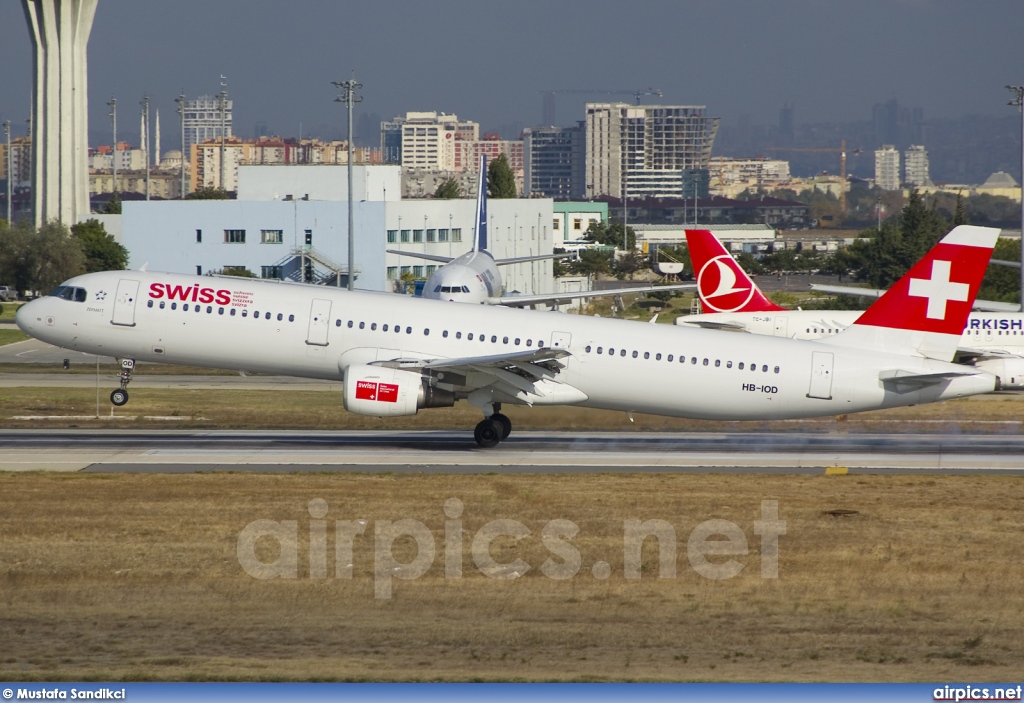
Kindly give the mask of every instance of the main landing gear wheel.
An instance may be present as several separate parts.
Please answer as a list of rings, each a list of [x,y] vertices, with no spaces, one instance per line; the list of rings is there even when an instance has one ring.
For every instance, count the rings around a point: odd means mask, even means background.
[[[110,400],[112,404],[119,407],[125,405],[128,401],[129,397],[127,391],[123,389],[116,389],[110,393]]]
[[[502,427],[501,441],[503,441],[508,438],[512,429],[512,424],[510,419],[505,415],[500,413],[496,413],[491,415],[490,419],[499,423]]]
[[[479,446],[483,448],[492,448],[498,445],[501,440],[504,429],[502,423],[491,418],[486,418],[476,425],[474,432],[474,437]]]

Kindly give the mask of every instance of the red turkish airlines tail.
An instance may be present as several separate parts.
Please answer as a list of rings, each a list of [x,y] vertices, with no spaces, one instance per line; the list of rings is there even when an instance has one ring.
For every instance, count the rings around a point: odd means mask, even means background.
[[[865,347],[896,352],[908,352],[943,361],[952,360],[972,308],[1000,230],[996,228],[961,225],[953,229],[845,331],[832,338],[833,343]]]
[[[698,292],[704,313],[729,312],[762,312],[787,310],[769,301],[716,237],[709,230],[685,230],[689,254],[697,280]]]

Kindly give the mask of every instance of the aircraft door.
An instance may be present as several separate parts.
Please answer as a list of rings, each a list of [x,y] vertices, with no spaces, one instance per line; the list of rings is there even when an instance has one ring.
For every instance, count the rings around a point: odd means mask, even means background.
[[[776,316],[774,323],[774,336],[781,337],[788,337],[788,330],[787,317],[783,316]]]
[[[552,333],[550,346],[557,348],[568,348],[571,341],[571,334],[566,332],[560,332],[556,331]]]
[[[331,300],[315,299],[312,302],[306,344],[318,346],[327,346],[331,306]]]
[[[813,352],[812,357],[810,386],[806,397],[832,400],[831,394],[834,354],[826,352]]]
[[[135,326],[134,315],[137,295],[140,283],[136,280],[123,279],[119,280],[113,308],[111,323],[115,325],[126,326]]]

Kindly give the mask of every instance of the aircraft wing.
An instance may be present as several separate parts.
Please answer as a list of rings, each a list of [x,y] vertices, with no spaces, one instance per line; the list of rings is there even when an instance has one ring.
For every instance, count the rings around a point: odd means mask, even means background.
[[[643,286],[639,287],[580,292],[570,292],[554,294],[520,295],[512,295],[489,299],[488,303],[513,307],[518,307],[541,303],[567,303],[572,300],[621,295],[633,293],[645,293],[676,290],[688,290],[696,288],[696,284],[674,284],[663,286]]]
[[[452,261],[453,257],[448,257],[417,252],[412,252],[399,250],[387,249],[386,251],[390,253],[433,261],[444,263],[448,263]]]
[[[886,292],[885,290],[864,288],[853,286],[836,286],[825,284],[817,284],[813,283],[809,285],[811,290],[825,293],[877,298]],[[974,310],[993,312],[1020,312],[1022,307],[1018,304],[976,299],[973,306]]]
[[[707,329],[711,329],[727,331],[744,332],[748,331],[746,325],[739,322],[727,322],[705,321],[699,319],[700,315],[691,315],[680,318],[682,323],[677,322],[677,324],[690,325],[696,326]]]
[[[587,395],[577,389],[555,380],[565,365],[562,361],[572,355],[565,349],[546,347],[537,349],[478,357],[426,359],[400,359],[372,362],[372,365],[408,370],[427,371],[439,381],[457,386],[469,391],[483,391],[500,400],[529,404],[555,402],[579,403],[587,400]]]
[[[502,259],[496,259],[494,263],[498,266],[554,259],[570,257],[572,253],[564,252],[564,253],[545,255],[540,255]]]

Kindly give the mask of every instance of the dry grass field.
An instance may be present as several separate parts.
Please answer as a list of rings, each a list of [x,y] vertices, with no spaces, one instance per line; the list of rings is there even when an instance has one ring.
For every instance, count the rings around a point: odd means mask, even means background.
[[[531,476],[303,475],[61,475],[0,473],[0,678],[8,680],[431,680],[858,681],[1007,680],[1020,678],[1024,651],[1024,479],[1014,477],[646,475]],[[382,520],[414,519],[429,527],[438,550],[431,569],[419,579],[395,582],[392,599],[374,599],[374,531]],[[237,539],[245,526],[255,520],[297,521],[297,579],[259,580],[246,574],[237,557]],[[714,518],[733,521],[748,540],[749,553],[732,557],[744,566],[736,578],[710,581],[690,568],[686,542],[697,524]],[[661,519],[675,527],[678,545],[676,578],[658,578],[655,540],[644,543],[642,579],[623,578],[623,520]],[[532,532],[520,541],[500,537],[490,548],[499,563],[523,559],[532,569],[513,581],[490,578],[477,570],[470,552],[471,537],[489,520],[521,520]],[[582,570],[569,580],[550,580],[539,568],[550,555],[540,532],[553,519],[571,520],[581,529],[572,542],[582,556]],[[779,540],[779,577],[761,579],[760,537],[754,531],[764,500],[776,500],[787,531]],[[455,496],[463,502],[462,578],[445,578],[445,501]],[[310,500],[327,502],[327,579],[309,579]],[[366,533],[354,541],[352,579],[335,578],[335,520],[367,520]],[[413,541],[401,537],[393,546],[397,559],[408,563],[416,553]],[[268,537],[256,543],[261,559],[272,561],[281,549]],[[611,577],[598,580],[590,568],[598,561],[609,562]]]

